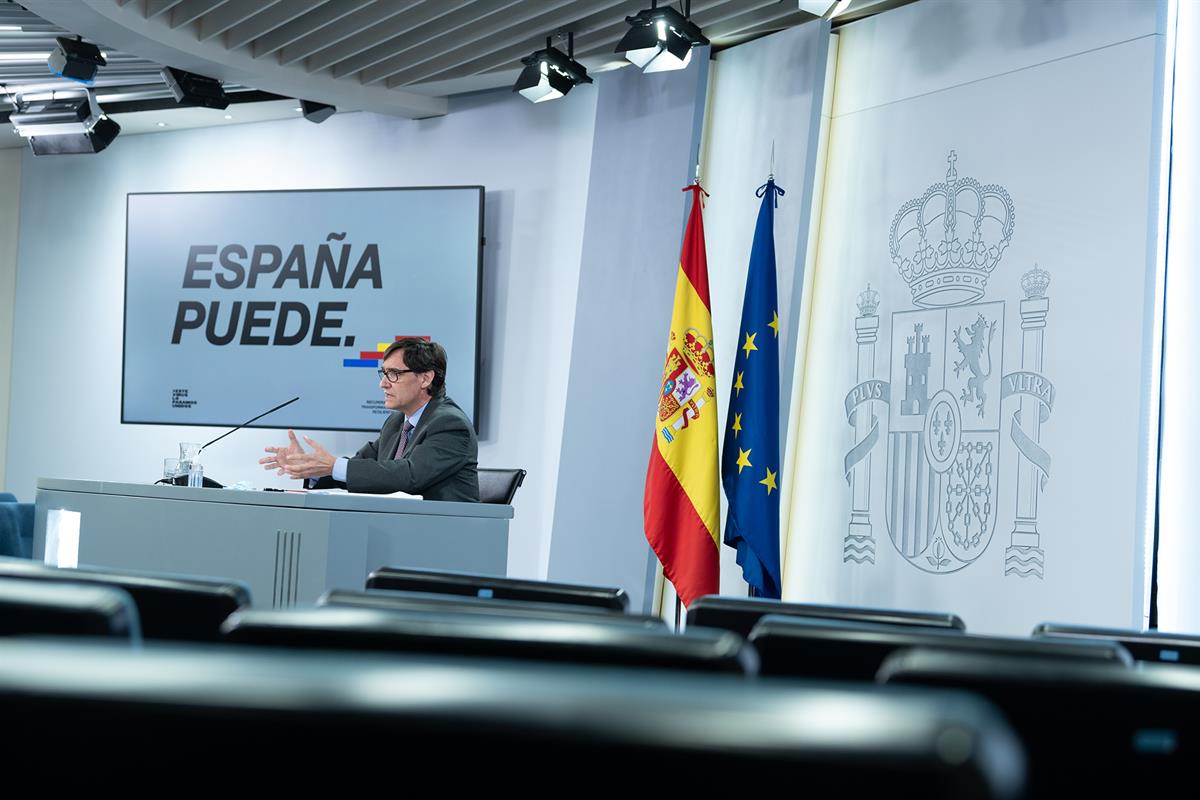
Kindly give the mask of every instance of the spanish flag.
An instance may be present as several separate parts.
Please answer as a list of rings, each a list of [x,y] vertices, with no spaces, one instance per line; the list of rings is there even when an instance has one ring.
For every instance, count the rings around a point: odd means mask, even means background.
[[[719,487],[715,363],[712,339],[712,324],[699,184],[683,189],[694,194],[683,243],[653,443],[644,493],[644,525],[647,538],[685,607],[696,598],[719,591]]]

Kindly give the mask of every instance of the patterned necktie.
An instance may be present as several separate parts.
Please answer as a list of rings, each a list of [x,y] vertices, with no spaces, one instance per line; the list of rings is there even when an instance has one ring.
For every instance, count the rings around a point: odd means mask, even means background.
[[[406,448],[412,431],[414,427],[410,422],[406,420],[403,426],[401,435],[399,441],[398,447],[395,454],[394,459],[398,460],[403,458],[403,454]]]

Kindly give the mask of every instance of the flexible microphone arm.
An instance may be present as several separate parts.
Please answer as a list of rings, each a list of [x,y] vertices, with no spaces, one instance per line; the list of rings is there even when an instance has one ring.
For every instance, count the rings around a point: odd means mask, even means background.
[[[206,443],[197,451],[197,455],[210,445],[255,421],[286,406],[298,401],[301,397],[297,396],[263,413],[258,415],[225,433]]]

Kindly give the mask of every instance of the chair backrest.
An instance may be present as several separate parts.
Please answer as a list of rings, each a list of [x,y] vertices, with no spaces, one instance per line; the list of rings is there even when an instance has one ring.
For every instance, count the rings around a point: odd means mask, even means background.
[[[1187,665],[1141,664],[1135,669],[1115,669],[1096,662],[939,651],[915,648],[891,655],[880,668],[879,679],[883,683],[966,689],[979,694],[1002,710],[1028,749],[1030,773],[1029,797],[1078,796],[1164,796],[1193,780],[1200,733],[1200,671]]]
[[[1129,667],[1133,661],[1121,645],[1110,643],[1043,639],[1039,640],[970,635],[926,628],[883,625],[849,621],[768,615],[755,626],[749,638],[761,656],[761,674],[768,675],[873,681],[883,661],[895,651],[917,646],[1000,655],[1024,655],[1109,662],[1122,667]]]
[[[865,608],[847,606],[789,603],[760,598],[742,598],[711,595],[697,598],[688,609],[687,620],[688,627],[699,626],[720,628],[748,636],[756,623],[767,614],[831,619],[940,629],[959,632],[965,631],[965,624],[959,616],[949,613]]]
[[[365,588],[474,596],[478,597],[600,607],[623,613],[629,609],[629,598],[623,589],[616,588],[509,578],[487,575],[393,567],[384,567],[370,573]]]
[[[152,640],[215,641],[219,639],[220,624],[233,612],[251,603],[250,589],[242,581],[93,567],[74,569],[58,568],[20,559],[0,559],[0,577],[36,581],[81,583],[118,588],[128,593],[137,607],[143,637]]]
[[[324,607],[315,609],[258,610],[248,609],[235,613],[223,625],[222,631],[230,643],[296,648],[401,652],[620,666],[655,667],[696,671],[755,674],[758,658],[742,637],[725,631],[704,630],[678,636],[666,630],[604,624],[588,624],[573,620],[517,619],[453,613]]]
[[[517,489],[521,486],[526,475],[526,470],[522,469],[478,468],[478,475],[480,502],[487,503],[511,505]]]
[[[59,635],[108,637],[136,641],[140,639],[137,610],[128,594],[116,588],[63,583],[55,584],[39,584],[28,581],[0,578],[0,635]]]
[[[443,612],[523,619],[543,619],[573,621],[594,624],[630,625],[664,631],[667,625],[662,618],[648,615],[616,614],[599,607],[497,599],[488,599],[470,596],[401,591],[371,590],[364,593],[330,589],[318,599],[317,606],[351,607],[403,611]]]
[[[239,786],[276,792],[320,780],[346,780],[346,760],[329,756],[337,748],[369,764],[391,763],[399,752],[412,765],[444,765],[447,752],[465,754],[452,778],[459,789],[479,794],[529,779],[513,770],[515,763],[552,764],[556,775],[586,774],[589,789],[612,794],[628,793],[632,776],[660,774],[687,794],[734,792],[750,780],[802,787],[818,795],[861,797],[984,798],[1021,796],[1025,764],[1021,745],[999,714],[985,702],[957,691],[746,681],[723,675],[411,656],[278,652],[263,648],[221,648],[179,644],[135,652],[77,642],[0,641],[0,701],[6,728],[20,734],[20,767],[45,774],[68,763],[76,775],[91,776],[137,757],[139,773],[227,792],[233,764]],[[66,731],[73,743],[66,763],[63,748],[44,745],[62,740]]]
[[[31,557],[34,532],[35,504],[18,502],[15,496],[10,493],[0,493],[0,557],[7,556],[27,559]]]
[[[1107,641],[1116,642],[1126,648],[1136,661],[1193,664],[1200,664],[1200,637],[1154,631],[1142,631],[1050,623],[1041,623],[1034,628],[1032,634],[1035,638],[1052,637],[1061,639]]]

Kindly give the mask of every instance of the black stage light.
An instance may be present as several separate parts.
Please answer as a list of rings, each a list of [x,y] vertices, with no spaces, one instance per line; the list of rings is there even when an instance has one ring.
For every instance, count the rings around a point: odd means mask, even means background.
[[[583,65],[573,60],[573,33],[568,35],[568,54],[551,46],[551,39],[547,37],[545,49],[537,51],[523,58],[522,62],[525,66],[513,87],[513,91],[518,93],[535,103],[556,99],[565,95],[577,84],[593,82]]]
[[[198,106],[222,110],[228,107],[229,101],[220,82],[215,79],[171,67],[164,67],[160,73],[162,78],[179,104],[189,106]]]
[[[105,115],[92,128],[84,133],[47,136],[30,136],[30,147],[35,156],[46,155],[96,153],[105,149],[120,134],[120,125]]]
[[[300,100],[301,107],[304,118],[309,121],[315,123],[321,123],[337,112],[335,106],[312,101]]]
[[[83,42],[81,38],[71,39],[63,37],[55,37],[56,46],[49,56],[47,63],[49,69],[53,74],[88,85],[92,84],[98,67],[106,65],[106,60],[97,46],[91,43]]]
[[[692,48],[710,44],[699,27],[690,21],[690,0],[686,3],[686,13],[682,14],[669,5],[658,9],[656,0],[652,0],[652,7],[625,19],[631,27],[615,47],[615,52],[624,54],[626,58],[647,73],[683,69],[689,64]]]
[[[18,133],[29,140],[34,155],[49,155],[71,153],[91,153],[103,151],[120,133],[120,126],[104,114],[90,91],[86,96],[62,97],[41,101],[26,102],[10,115],[10,121]]]

